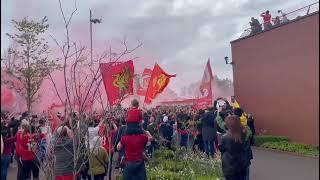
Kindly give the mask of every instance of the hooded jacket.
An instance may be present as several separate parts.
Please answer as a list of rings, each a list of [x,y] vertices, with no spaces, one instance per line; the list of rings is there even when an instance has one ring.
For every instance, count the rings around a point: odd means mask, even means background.
[[[244,171],[248,166],[247,155],[246,148],[246,144],[244,140],[245,139],[245,135],[244,134],[243,139],[244,143],[235,142],[228,134],[224,134],[221,139],[221,143],[219,145],[219,149],[221,153],[222,165],[222,169],[225,176],[232,176],[239,173]]]
[[[53,142],[53,144],[55,144],[54,150],[55,160],[55,174],[56,176],[60,176],[69,175],[73,173],[74,164],[73,155],[73,142],[71,138],[67,137],[60,138],[54,137]]]
[[[203,116],[201,120],[202,124],[202,132],[203,140],[206,141],[210,141],[215,140],[216,137],[217,129],[215,121],[215,116],[213,112],[206,112]]]
[[[91,157],[89,159],[89,171],[90,175],[97,175],[106,173],[106,167],[108,163],[108,155],[106,151],[103,147],[95,147],[98,148],[96,155],[95,153],[92,153]]]

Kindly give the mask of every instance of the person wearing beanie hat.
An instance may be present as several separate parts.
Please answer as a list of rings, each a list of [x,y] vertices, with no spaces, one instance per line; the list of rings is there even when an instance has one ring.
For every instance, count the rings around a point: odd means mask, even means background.
[[[169,122],[168,116],[164,116],[163,121],[163,123],[161,123],[159,131],[160,131],[160,134],[164,139],[165,140],[164,145],[170,149],[171,147],[171,143],[173,135],[173,127]]]

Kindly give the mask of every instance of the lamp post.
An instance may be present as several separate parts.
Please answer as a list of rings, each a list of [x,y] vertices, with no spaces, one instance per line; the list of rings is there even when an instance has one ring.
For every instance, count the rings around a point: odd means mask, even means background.
[[[92,39],[92,23],[94,24],[101,23],[102,19],[101,18],[99,19],[93,19],[92,16],[92,12],[90,9],[90,57],[91,63],[93,62],[92,57],[92,48],[93,50],[92,44],[93,40]]]
[[[229,62],[229,60],[228,56],[225,56],[224,59],[226,64],[230,64],[233,65],[235,63],[233,61]]]

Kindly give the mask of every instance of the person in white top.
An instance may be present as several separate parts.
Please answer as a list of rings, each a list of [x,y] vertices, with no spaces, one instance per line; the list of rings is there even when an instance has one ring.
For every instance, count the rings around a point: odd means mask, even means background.
[[[281,14],[280,22],[283,23],[290,21],[289,20],[286,15],[285,12],[284,14],[282,10],[278,10],[278,13]]]

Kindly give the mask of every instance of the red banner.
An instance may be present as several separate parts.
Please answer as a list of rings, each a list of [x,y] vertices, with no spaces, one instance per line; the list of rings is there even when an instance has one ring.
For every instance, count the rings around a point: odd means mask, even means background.
[[[147,91],[146,93],[144,102],[147,104],[150,104],[152,100],[156,98],[156,96],[162,92],[167,86],[169,82],[171,77],[175,77],[177,75],[170,75],[163,71],[158,64],[155,64],[151,77],[149,81]]]
[[[134,70],[133,61],[131,60],[126,62],[112,63],[101,63],[100,65],[100,69],[108,99],[110,105],[114,105],[120,102],[122,97],[123,97],[128,94],[133,94],[133,82]]]
[[[139,88],[137,90],[137,95],[144,96],[145,96],[147,91],[148,85],[150,79],[152,74],[152,70],[147,68],[145,69],[144,69],[143,73],[140,79],[139,80]]]
[[[212,89],[213,77],[211,68],[210,63],[210,59],[208,59],[205,70],[203,76],[200,86],[199,91],[200,89],[200,98],[198,98],[198,101],[196,105],[195,106],[196,109],[204,109],[209,107],[212,106]]]

